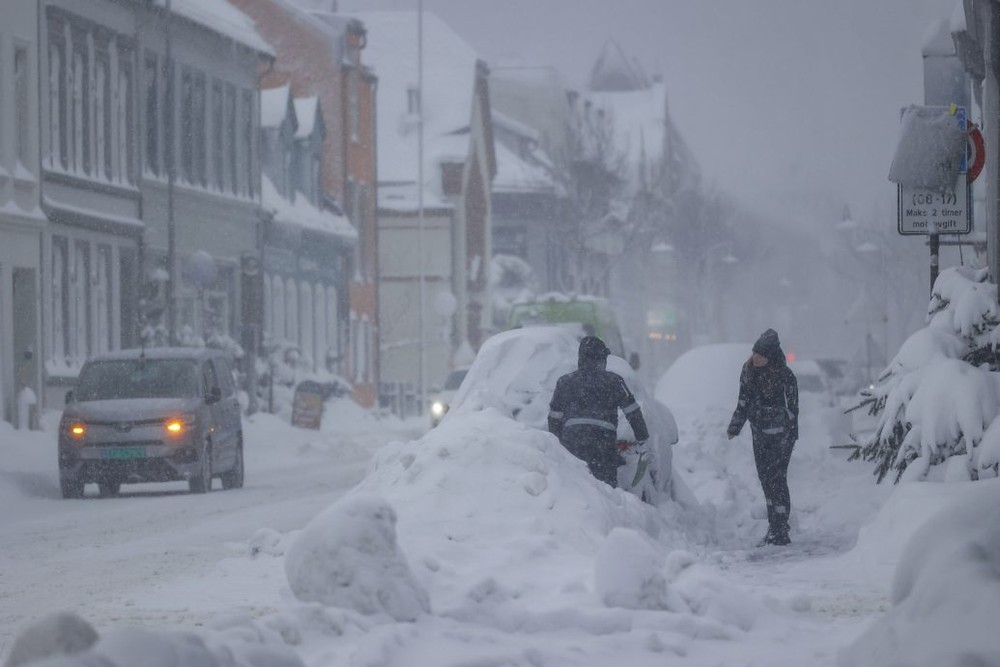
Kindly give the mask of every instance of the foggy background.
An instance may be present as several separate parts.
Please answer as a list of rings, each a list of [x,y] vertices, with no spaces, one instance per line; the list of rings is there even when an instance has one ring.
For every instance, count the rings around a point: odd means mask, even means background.
[[[716,299],[715,311],[722,314],[709,340],[752,340],[765,325],[778,327],[784,341],[801,355],[855,357],[869,351],[868,334],[878,345],[876,364],[883,362],[924,319],[929,277],[925,240],[896,234],[896,189],[886,178],[897,137],[899,111],[904,105],[923,102],[921,47],[933,22],[951,18],[957,0],[812,0],[508,0],[499,3],[474,0],[424,0],[424,9],[443,18],[492,65],[554,65],[571,85],[584,89],[591,67],[609,38],[616,41],[651,74],[664,77],[670,112],[701,167],[705,187],[726,193],[738,201],[747,233],[759,244],[751,262],[737,265]],[[339,0],[340,11],[417,8],[417,0]],[[942,254],[942,268],[958,262],[957,251]],[[853,222],[839,227],[847,206]]]

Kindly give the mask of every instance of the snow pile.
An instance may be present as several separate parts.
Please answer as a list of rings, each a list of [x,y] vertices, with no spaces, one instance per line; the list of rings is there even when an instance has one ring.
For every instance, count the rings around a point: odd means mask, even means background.
[[[951,479],[966,480],[997,476],[1000,457],[1000,384],[998,348],[1000,312],[996,303],[996,285],[988,284],[986,272],[953,267],[942,272],[935,284],[929,307],[927,327],[916,332],[906,341],[868,396],[869,409],[879,420],[873,436],[862,448],[859,456],[873,462],[880,481],[894,470],[896,479]]]
[[[1000,479],[974,485],[947,485],[961,490],[958,498],[924,524],[908,543],[896,571],[892,589],[893,608],[840,656],[840,665],[855,667],[888,667],[896,665],[910,667],[936,667],[940,665],[1000,665],[1000,643],[997,639],[996,620],[1000,615]]]
[[[491,408],[512,419],[541,430],[547,430],[549,403],[559,377],[577,369],[578,337],[568,329],[557,326],[533,326],[497,333],[484,343],[454,399],[446,421],[454,415],[465,414]],[[694,500],[684,483],[672,470],[672,447],[678,440],[677,425],[669,408],[649,395],[631,367],[622,359],[613,355],[608,357],[607,369],[621,376],[632,391],[643,413],[650,435],[650,469],[653,473],[644,477],[636,488],[631,487],[637,464],[637,457],[627,456],[625,465],[619,469],[619,485],[655,504],[672,500],[693,505]],[[619,418],[617,439],[634,443],[635,438],[627,419]]]
[[[430,610],[427,594],[416,581],[403,554],[396,543],[396,514],[392,508],[379,498],[353,495],[335,504],[313,519],[292,544],[285,557],[285,568],[291,590],[299,600],[352,609],[364,614],[384,613],[399,621],[413,620]]]
[[[43,618],[25,629],[15,641],[4,667],[20,667],[27,664],[36,667],[132,667],[136,665],[147,667],[303,667],[303,662],[294,651],[275,637],[268,641],[258,636],[248,637],[245,632],[241,637],[220,632],[201,634],[182,632],[156,631],[138,627],[123,627],[112,629],[100,636],[88,622],[72,613],[60,612]]]

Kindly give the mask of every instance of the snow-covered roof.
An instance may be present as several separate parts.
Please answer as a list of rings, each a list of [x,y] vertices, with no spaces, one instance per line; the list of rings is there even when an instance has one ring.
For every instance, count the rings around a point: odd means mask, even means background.
[[[171,0],[171,8],[174,13],[263,54],[274,56],[274,51],[270,44],[263,39],[257,31],[253,20],[248,16],[225,0]],[[157,6],[166,8],[167,0],[154,0]]]
[[[284,120],[288,111],[288,106],[290,94],[290,89],[288,85],[260,90],[260,123],[262,128],[278,128]],[[297,119],[301,123],[301,119]]]
[[[512,133],[536,142],[539,140],[540,136],[539,132],[533,128],[507,115],[500,112],[495,109],[491,109],[491,113],[493,122],[496,126],[501,127]]]
[[[497,173],[494,179],[492,188],[494,192],[524,192],[549,191],[553,189],[554,182],[550,174],[543,166],[530,163],[520,157],[500,142],[496,142]]]
[[[350,239],[357,239],[357,231],[351,224],[347,218],[318,208],[311,203],[303,196],[296,197],[294,202],[288,200],[281,196],[271,180],[266,176],[262,176],[262,207],[275,215],[275,221]]]
[[[315,127],[319,105],[319,100],[318,96],[310,96],[312,97],[298,98],[294,99],[294,105],[295,113],[298,123],[298,129],[295,135],[296,140],[311,136]]]
[[[416,91],[418,83],[418,13],[410,11],[359,12],[353,16],[364,23],[368,36],[364,59],[380,79],[377,90],[378,174],[379,182],[405,183],[417,180],[418,118],[410,109],[410,91]],[[440,172],[436,165],[445,160],[464,160],[468,153],[469,136],[455,133],[469,126],[474,99],[477,55],[473,48],[433,13],[423,12],[423,41],[424,179],[426,200],[434,193],[440,194]]]

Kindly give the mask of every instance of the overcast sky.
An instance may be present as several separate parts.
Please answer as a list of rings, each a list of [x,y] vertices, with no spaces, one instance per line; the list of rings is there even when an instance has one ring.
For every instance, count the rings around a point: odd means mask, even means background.
[[[426,0],[423,7],[444,19],[490,63],[514,62],[555,65],[571,84],[582,86],[605,41],[614,39],[652,74],[661,73],[667,85],[671,112],[701,164],[709,183],[756,206],[794,219],[808,217],[821,220],[838,213],[846,202],[860,217],[878,210],[895,218],[895,191],[886,178],[895,144],[900,106],[922,102],[921,46],[933,20],[949,20],[957,0]],[[417,0],[340,0],[341,11],[373,9],[416,9]]]

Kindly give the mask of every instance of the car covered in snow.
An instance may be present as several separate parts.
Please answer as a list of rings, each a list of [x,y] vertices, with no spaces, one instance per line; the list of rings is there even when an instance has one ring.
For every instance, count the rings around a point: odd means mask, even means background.
[[[573,332],[558,326],[534,326],[497,333],[482,345],[461,387],[453,399],[450,414],[493,408],[517,421],[546,431],[549,403],[559,377],[577,369],[579,339]],[[650,434],[649,442],[651,454],[648,471],[634,488],[631,484],[637,471],[637,457],[625,455],[625,465],[619,468],[619,486],[653,503],[684,495],[683,483],[676,479],[671,465],[672,455],[671,448],[678,440],[678,432],[674,416],[666,405],[654,399],[625,360],[612,354],[608,357],[607,369],[623,377],[642,409]],[[618,447],[625,452],[636,440],[627,419],[619,418]]]
[[[432,428],[438,425],[450,408],[451,401],[455,394],[458,390],[468,371],[468,367],[461,367],[453,370],[449,373],[442,387],[433,391],[428,401],[431,425]]]
[[[214,477],[221,477],[223,489],[242,487],[244,478],[241,412],[229,358],[218,350],[191,348],[159,348],[109,353],[92,358],[83,365],[74,389],[68,392],[58,434],[58,460],[61,491],[64,498],[82,497],[86,483],[97,483],[102,496],[116,495],[123,483],[187,481],[192,494],[209,492]]]

